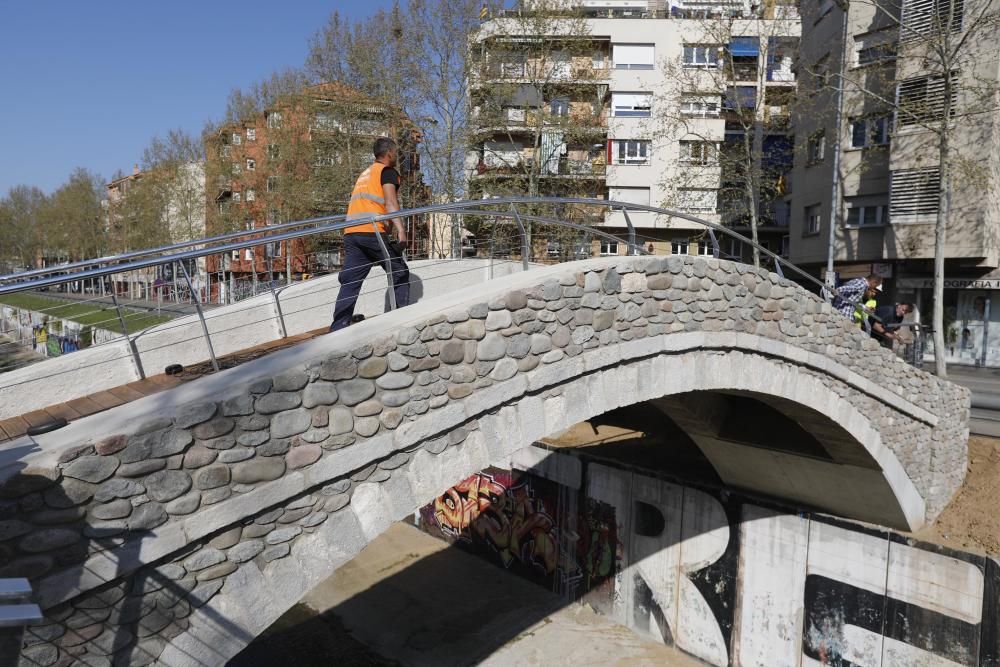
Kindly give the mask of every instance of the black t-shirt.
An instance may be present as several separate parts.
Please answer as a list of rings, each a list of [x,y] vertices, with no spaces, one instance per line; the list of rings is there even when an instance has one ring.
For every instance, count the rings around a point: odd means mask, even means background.
[[[888,332],[893,333],[899,329],[898,325],[904,320],[903,316],[897,314],[896,305],[892,304],[877,307],[874,311],[874,315],[878,318],[883,328]],[[871,334],[873,338],[882,338],[873,328]],[[873,325],[877,320],[871,319],[870,321]]]
[[[400,185],[400,177],[399,173],[395,168],[389,167],[385,167],[382,171],[380,184],[384,186],[386,184],[392,184],[398,189]]]

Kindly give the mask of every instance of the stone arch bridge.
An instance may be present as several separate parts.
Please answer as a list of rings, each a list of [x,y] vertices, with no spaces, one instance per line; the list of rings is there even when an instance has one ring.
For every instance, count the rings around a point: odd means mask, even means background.
[[[878,346],[820,299],[773,273],[714,259],[676,257],[595,259],[526,272],[401,309],[232,369],[73,423],[65,429],[10,445],[4,455],[15,461],[0,489],[0,577],[30,576],[46,618],[26,631],[24,664],[120,664],[219,665],[235,654],[309,590],[389,526],[479,469],[504,462],[539,439],[621,406],[649,402],[690,434],[727,485],[826,512],[911,530],[935,518],[964,480],[969,399],[966,391],[909,366]],[[753,405],[768,415],[767,428],[752,425]]]

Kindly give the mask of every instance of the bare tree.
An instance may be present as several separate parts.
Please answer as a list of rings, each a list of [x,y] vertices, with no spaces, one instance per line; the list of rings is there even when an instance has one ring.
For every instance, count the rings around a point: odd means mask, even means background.
[[[39,219],[39,215],[46,203],[46,195],[36,186],[18,185],[10,189],[5,197],[0,200],[0,237],[4,242],[4,254],[0,259],[10,264],[2,270],[6,272],[23,269],[35,264],[45,243],[46,232]]]
[[[587,20],[561,3],[547,0],[505,14],[487,23],[474,37],[470,65],[473,136],[473,151],[467,164],[471,171],[471,197],[488,197],[508,195],[602,197],[605,188],[608,56],[607,46],[592,41]],[[580,240],[575,232],[566,235],[562,229],[549,231],[550,253],[573,252]],[[554,214],[596,224],[600,219],[586,217],[585,211],[565,206]],[[529,224],[529,248],[534,247]]]
[[[664,83],[658,93],[663,103],[657,105],[654,134],[663,141],[679,142],[679,165],[664,176],[664,188],[673,192],[673,201],[664,202],[685,209],[690,203],[681,194],[718,191],[717,209],[723,224],[748,225],[753,243],[758,244],[758,226],[772,217],[772,205],[782,197],[782,176],[790,167],[789,111],[794,101],[795,90],[791,64],[797,51],[797,22],[776,19],[720,17],[699,21],[700,34],[692,36],[681,57],[664,63]],[[760,266],[760,255],[756,245],[752,251],[754,266]],[[718,123],[710,120],[720,117],[725,121],[724,132]]]

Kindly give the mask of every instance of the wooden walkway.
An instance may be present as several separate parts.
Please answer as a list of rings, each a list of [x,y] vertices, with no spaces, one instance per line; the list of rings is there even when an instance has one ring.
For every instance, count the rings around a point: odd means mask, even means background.
[[[177,386],[214,372],[210,361],[184,368],[180,374],[170,376],[161,374],[114,388],[24,414],[18,417],[0,420],[0,443],[24,436],[29,428],[42,425],[61,418],[71,421],[110,409]],[[328,329],[324,328],[274,341],[218,358],[220,369],[230,368],[326,333]]]

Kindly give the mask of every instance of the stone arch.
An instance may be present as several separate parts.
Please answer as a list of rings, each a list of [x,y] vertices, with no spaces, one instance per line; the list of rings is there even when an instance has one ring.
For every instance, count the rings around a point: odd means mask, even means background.
[[[225,587],[207,603],[197,623],[167,646],[162,659],[167,664],[218,664],[188,660],[186,656],[217,652],[218,663],[224,662],[316,585],[396,521],[419,510],[447,488],[490,465],[504,463],[545,436],[601,414],[609,404],[618,407],[696,391],[740,391],[782,398],[813,410],[826,410],[831,420],[842,419],[858,438],[853,464],[830,464],[843,469],[836,483],[848,485],[850,493],[867,492],[857,509],[893,504],[887,514],[852,517],[922,523],[925,505],[891,450],[882,444],[876,429],[860,411],[843,401],[830,387],[828,378],[795,379],[793,367],[758,353],[698,349],[625,359],[614,365],[574,374],[567,370],[557,373],[566,379],[514,396],[499,396],[474,416],[425,437],[404,467],[378,481],[364,480],[353,487],[349,502],[316,532],[294,542],[291,556],[259,570],[252,562],[231,575]],[[435,455],[433,443],[447,437],[451,428],[468,428],[471,420],[479,424],[458,446],[446,446]],[[241,637],[212,623],[212,615],[238,621],[245,634]],[[858,486],[850,480],[864,470],[872,471]],[[878,470],[857,465],[863,460],[881,466]],[[881,486],[873,486],[879,475],[883,476]],[[739,377],[736,383],[723,377]],[[697,366],[702,373],[689,372]]]
[[[61,570],[44,572],[35,579],[43,607],[62,619],[112,607],[102,633],[80,643],[101,656],[128,636],[127,647],[168,664],[217,664],[236,652],[284,609],[382,530],[456,482],[547,435],[616,407],[696,392],[743,392],[844,426],[819,435],[842,448],[816,475],[865,474],[863,489],[887,514],[869,518],[914,528],[941,509],[965,473],[962,406],[967,394],[895,361],[813,296],[772,274],[724,262],[669,257],[665,260],[593,260],[502,279],[485,296],[480,288],[403,309],[180,388],[128,405],[39,438],[40,451],[26,460],[46,473],[26,486],[6,481],[0,492],[5,498],[35,497],[59,486],[92,530],[109,531],[116,541]],[[118,613],[120,587],[146,595],[147,582],[168,607],[153,624]],[[90,520],[103,498],[122,500],[129,517],[98,522]],[[59,620],[43,624],[37,646],[57,643]],[[128,623],[136,626],[124,634],[114,629]],[[830,507],[849,515],[857,508]]]

